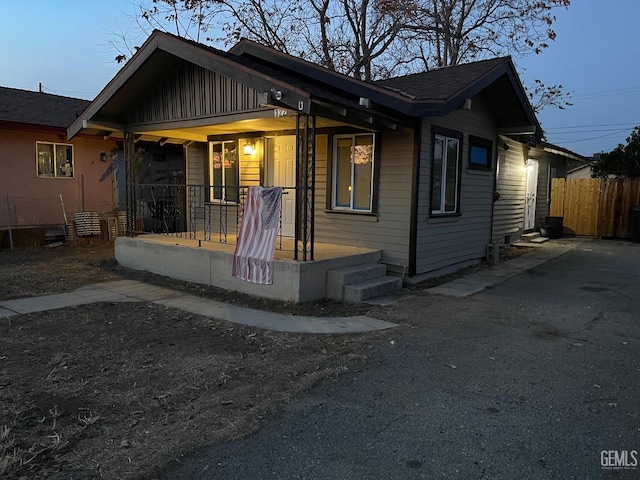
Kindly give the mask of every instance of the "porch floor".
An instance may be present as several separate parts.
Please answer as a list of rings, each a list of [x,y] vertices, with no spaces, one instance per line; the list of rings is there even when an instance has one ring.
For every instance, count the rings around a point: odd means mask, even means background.
[[[219,243],[217,240],[217,234],[211,234],[215,239],[210,241],[201,240],[204,236],[202,232],[198,232],[196,239],[163,234],[144,234],[134,237],[140,241],[161,244],[205,249],[233,254],[235,250],[236,240],[236,235],[232,234],[227,234],[227,243]],[[316,242],[314,245],[314,261],[334,259],[355,255],[379,252],[379,250],[362,247],[349,246]],[[294,260],[294,242],[292,237],[283,237],[276,240],[276,247],[274,259],[278,261]],[[302,253],[300,253],[298,258],[302,258]]]

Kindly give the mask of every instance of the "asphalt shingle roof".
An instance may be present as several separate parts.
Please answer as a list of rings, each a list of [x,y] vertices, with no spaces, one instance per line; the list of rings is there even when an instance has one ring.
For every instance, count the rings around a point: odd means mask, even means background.
[[[67,128],[88,105],[90,101],[86,100],[6,87],[0,87],[0,121]]]
[[[508,56],[494,59],[484,60],[471,63],[441,68],[414,74],[382,80],[374,83],[381,86],[406,94],[417,100],[447,100],[462,91],[500,65],[510,60]]]

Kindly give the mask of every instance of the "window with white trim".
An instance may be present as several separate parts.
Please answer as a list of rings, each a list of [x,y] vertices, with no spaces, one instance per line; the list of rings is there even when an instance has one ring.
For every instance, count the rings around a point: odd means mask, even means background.
[[[373,212],[373,207],[375,134],[353,134],[351,135],[334,135],[332,191],[331,208],[337,210],[364,212]]]
[[[431,214],[449,214],[458,213],[459,183],[459,169],[461,145],[462,143],[461,138],[440,134],[435,134],[433,146],[432,171]]]
[[[60,178],[73,178],[73,146],[69,144],[63,144],[44,142],[36,142],[37,173],[39,177]]]
[[[210,143],[210,150],[209,181],[211,186],[209,196],[209,201],[230,202],[237,203],[239,200],[239,187],[240,183],[238,150],[236,141],[219,142]]]

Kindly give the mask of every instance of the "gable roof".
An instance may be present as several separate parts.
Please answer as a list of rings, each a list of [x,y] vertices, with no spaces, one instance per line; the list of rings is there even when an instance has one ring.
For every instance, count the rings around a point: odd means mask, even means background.
[[[515,69],[510,57],[505,57],[452,66],[375,82],[366,82],[341,74],[299,58],[278,51],[247,39],[243,39],[230,49],[230,53],[248,57],[286,69],[291,73],[311,81],[323,82],[336,88],[353,92],[378,104],[415,117],[445,115],[461,107],[467,99],[472,98],[482,92],[489,100],[507,123],[534,126],[538,135],[542,132],[540,126]]]
[[[416,118],[445,115],[463,106],[465,101],[481,93],[487,98],[496,115],[499,127],[509,127],[504,134],[533,133],[539,134],[541,130],[511,61],[508,57],[410,75],[375,83],[361,81],[244,39],[228,52],[155,30],[144,44],[101,92],[76,121],[68,128],[68,137],[72,137],[89,124],[123,131],[125,114],[132,106],[132,102],[147,95],[158,80],[165,77],[181,62],[188,62],[236,81],[266,95],[263,105],[279,106],[301,112],[329,118],[333,115],[354,122],[358,117],[370,125],[393,125],[398,122],[412,125]]]
[[[505,66],[510,60],[509,56],[453,66],[443,67],[409,75],[381,80],[376,83],[387,88],[401,92],[417,100],[440,100],[445,101],[465,91],[475,84],[485,79],[485,84],[491,77],[491,71]]]
[[[311,82],[293,75],[277,66],[266,65],[251,58],[246,58],[170,34],[156,30],[99,94],[78,119],[69,126],[68,133],[69,138],[74,136],[89,123],[96,122],[104,126],[121,130],[125,112],[132,107],[132,102],[145,96],[157,81],[167,75],[182,62],[187,62],[212,71],[250,87],[258,91],[267,93],[276,91],[280,94],[277,100],[272,93],[267,103],[305,113],[312,113],[312,103],[316,108],[316,112],[328,104],[340,109],[348,109],[351,114],[359,114],[368,119],[375,113],[366,110],[350,92],[336,91],[316,82]]]
[[[86,100],[6,87],[0,87],[0,122],[6,122],[67,128],[91,102]]]

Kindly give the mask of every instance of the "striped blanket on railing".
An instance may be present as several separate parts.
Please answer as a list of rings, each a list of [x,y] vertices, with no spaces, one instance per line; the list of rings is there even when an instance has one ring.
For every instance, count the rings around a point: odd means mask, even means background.
[[[282,189],[278,187],[248,187],[244,208],[244,212],[235,250],[232,269],[232,275],[249,282],[261,284],[273,284],[273,262],[275,250],[275,245],[279,224]]]

